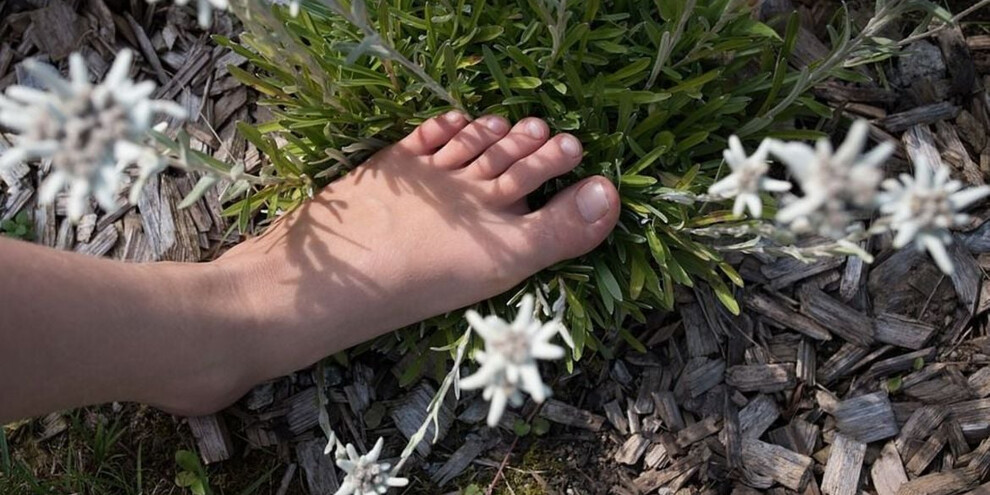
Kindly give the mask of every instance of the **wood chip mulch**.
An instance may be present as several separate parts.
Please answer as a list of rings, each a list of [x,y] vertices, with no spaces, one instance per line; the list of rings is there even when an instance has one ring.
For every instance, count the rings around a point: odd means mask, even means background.
[[[903,494],[990,494],[990,333],[986,330],[990,294],[986,273],[990,260],[990,213],[983,209],[969,231],[957,233],[950,251],[957,272],[945,277],[924,254],[910,249],[894,252],[887,236],[863,246],[877,257],[871,266],[854,257],[807,263],[756,256],[736,259],[748,286],[738,294],[744,313],[731,316],[704,287],[678,293],[676,312],[651,314],[648,322],[629,329],[649,350],[644,354],[620,346],[612,360],[587,363],[555,384],[559,397],[506,414],[498,429],[483,427],[487,405],[473,394],[448,399],[438,424],[441,443],[419,447],[421,483],[454,491],[454,480],[471,466],[496,470],[519,462],[514,430],[520,419],[544,418],[555,424],[549,436],[524,441],[566,451],[579,443],[594,444],[593,455],[567,459],[556,480],[533,473],[546,493],[646,493]],[[255,167],[261,158],[234,131],[234,123],[264,118],[253,105],[254,96],[235,83],[225,68],[245,61],[211,44],[186,11],[169,7],[112,9],[102,0],[63,1],[0,0],[0,87],[30,83],[19,66],[26,56],[42,55],[59,65],[72,50],[81,50],[98,77],[109,65],[114,46],[130,46],[143,56],[140,71],[160,83],[159,97],[175,99],[200,116],[191,130],[199,145],[223,159],[240,159]],[[874,137],[902,143],[887,175],[908,170],[908,157],[937,156],[952,168],[953,176],[969,184],[985,184],[990,176],[990,37],[951,29],[908,47],[906,56],[890,62],[887,87],[831,82],[815,90],[844,115],[870,118]],[[0,221],[29,210],[39,244],[133,261],[208,259],[230,241],[215,192],[184,211],[175,206],[196,181],[194,176],[169,173],[149,184],[139,206],[87,217],[77,226],[64,219],[63,205],[36,207],[33,196],[41,175],[25,167],[0,176]],[[206,462],[223,462],[243,450],[272,449],[289,462],[285,480],[300,471],[311,494],[334,494],[342,475],[324,454],[312,369],[260,385],[225,413],[188,420]],[[386,452],[395,455],[420,423],[437,383],[430,368],[409,369],[416,354],[390,355],[363,355],[348,370],[328,365],[323,376],[335,429],[364,451],[380,436],[388,438]],[[821,10],[800,7],[804,24],[795,54],[810,62],[822,51]],[[222,16],[215,30],[232,35],[235,27]],[[54,34],[51,23],[67,28]]]

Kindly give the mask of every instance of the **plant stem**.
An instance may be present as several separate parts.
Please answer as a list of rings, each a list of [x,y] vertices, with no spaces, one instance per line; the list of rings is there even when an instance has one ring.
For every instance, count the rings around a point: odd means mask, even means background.
[[[898,46],[905,46],[919,40],[924,39],[937,34],[951,25],[955,25],[964,18],[984,7],[990,5],[990,0],[981,0],[981,1],[955,15],[947,22],[925,32],[910,36],[897,43]]]

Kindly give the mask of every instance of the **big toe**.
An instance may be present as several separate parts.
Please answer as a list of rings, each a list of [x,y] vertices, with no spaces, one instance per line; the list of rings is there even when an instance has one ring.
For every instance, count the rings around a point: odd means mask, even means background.
[[[618,221],[620,210],[620,201],[618,193],[613,184],[601,175],[584,180],[558,193],[551,201],[541,208],[526,215],[527,229],[530,239],[531,258],[539,265],[535,269],[541,269],[563,260],[580,256],[591,251],[605,240]]]

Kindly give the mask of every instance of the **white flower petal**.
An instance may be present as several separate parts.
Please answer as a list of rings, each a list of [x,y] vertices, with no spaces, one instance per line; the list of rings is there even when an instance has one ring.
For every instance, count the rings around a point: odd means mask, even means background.
[[[926,249],[931,255],[937,266],[947,275],[951,275],[954,271],[954,267],[942,241],[937,237],[930,235],[924,235],[918,238],[923,244]]]
[[[953,193],[948,199],[954,210],[962,210],[968,207],[974,203],[981,200],[990,195],[990,186],[984,185],[963,190]]]
[[[493,427],[497,426],[500,419],[506,409],[508,398],[504,390],[500,388],[493,391],[490,403],[490,407],[487,419],[487,423],[489,427]]]

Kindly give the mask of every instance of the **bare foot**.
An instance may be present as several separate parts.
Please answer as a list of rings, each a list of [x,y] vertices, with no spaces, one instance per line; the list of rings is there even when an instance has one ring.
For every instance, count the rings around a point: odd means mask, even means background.
[[[242,243],[215,262],[230,273],[242,291],[243,307],[259,325],[257,331],[245,331],[240,343],[252,367],[241,379],[241,393],[251,384],[304,367],[328,355],[394,329],[497,295],[553,263],[587,253],[603,241],[617,222],[620,202],[615,187],[604,177],[591,177],[563,191],[537,211],[529,211],[525,197],[546,181],[570,171],[582,160],[580,141],[566,133],[552,137],[545,122],[531,117],[512,126],[500,117],[486,116],[469,123],[462,114],[449,113],[425,122],[399,143],[375,155],[368,162],[322,191],[317,198],[279,220],[265,235]]]

